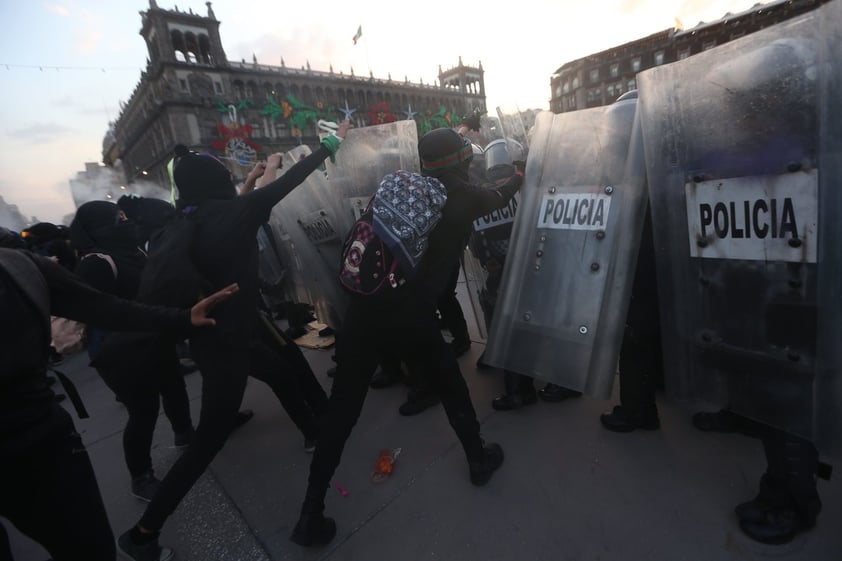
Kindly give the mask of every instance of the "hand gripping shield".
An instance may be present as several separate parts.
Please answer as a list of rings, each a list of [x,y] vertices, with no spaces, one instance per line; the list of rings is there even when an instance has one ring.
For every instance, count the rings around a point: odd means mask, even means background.
[[[615,374],[646,204],[646,191],[643,173],[643,156],[635,123],[636,99],[629,99],[609,106],[556,115],[549,112],[539,113],[532,135],[524,183],[511,236],[485,358],[488,364],[543,379],[602,398],[609,398]]]
[[[838,448],[842,397],[842,252],[838,249],[842,233],[842,191],[840,187],[842,131],[840,108],[842,3],[837,0],[809,13],[681,61],[639,74],[641,111],[656,249],[667,390],[679,398],[699,400],[813,440],[821,449]]]

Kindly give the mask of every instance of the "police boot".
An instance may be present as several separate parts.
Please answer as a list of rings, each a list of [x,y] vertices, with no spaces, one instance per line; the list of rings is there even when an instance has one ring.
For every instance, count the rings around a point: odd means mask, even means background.
[[[329,543],[334,537],[336,533],[336,525],[334,519],[323,516],[324,505],[323,500],[307,497],[303,503],[300,517],[289,539],[299,545],[307,547],[314,545],[321,545]]]
[[[507,393],[497,397],[492,402],[492,408],[498,411],[506,411],[518,409],[525,406],[535,404],[537,401],[537,396],[535,390],[531,393]]]
[[[760,494],[750,507],[745,503],[737,507],[737,513],[740,518],[740,526],[744,533],[754,540],[769,544],[787,544],[798,534],[815,526],[816,519],[822,507],[816,487],[816,470],[818,466],[818,453],[811,442],[776,431],[765,436],[763,442],[768,464],[767,471],[761,483]]]
[[[794,502],[787,491],[785,481],[766,473],[761,478],[758,495],[753,499],[740,504],[735,507],[735,513],[739,520],[757,523],[764,522],[767,512],[776,509],[794,508]]]
[[[537,401],[537,394],[535,390],[532,378],[506,370],[504,374],[505,393],[493,400],[492,405],[493,409],[500,411],[505,411],[517,409],[527,405],[535,404]]]
[[[621,405],[616,405],[611,412],[602,414],[600,418],[603,427],[614,432],[630,432],[636,429],[652,430],[656,430],[660,428],[659,418],[656,411],[652,414],[646,415],[640,414],[633,411],[629,408]]]

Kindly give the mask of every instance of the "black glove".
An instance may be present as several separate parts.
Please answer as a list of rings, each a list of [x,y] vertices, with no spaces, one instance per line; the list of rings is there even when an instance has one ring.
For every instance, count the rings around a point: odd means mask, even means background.
[[[474,113],[469,116],[463,118],[460,124],[466,126],[475,131],[479,131],[480,127],[480,116],[478,113]]]

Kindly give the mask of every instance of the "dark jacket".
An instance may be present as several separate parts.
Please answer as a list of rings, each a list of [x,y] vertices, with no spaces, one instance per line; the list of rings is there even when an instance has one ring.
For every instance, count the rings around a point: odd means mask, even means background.
[[[46,376],[50,338],[50,314],[114,330],[169,330],[187,333],[191,327],[189,311],[146,306],[117,298],[97,291],[54,262],[26,251],[0,248],[0,366],[0,457],[23,447],[33,445],[51,431],[50,418],[56,406],[53,393],[48,386]]]
[[[458,169],[450,169],[437,176],[447,189],[448,198],[443,210],[441,219],[429,236],[429,245],[416,276],[422,297],[434,300],[445,290],[450,276],[463,253],[472,230],[472,223],[478,218],[507,205],[522,184],[522,176],[516,174],[499,186],[485,185],[481,186],[470,183],[466,173]]]
[[[215,309],[216,328],[211,332],[202,332],[201,337],[210,337],[222,344],[247,348],[257,321],[258,281],[258,258],[257,233],[261,226],[268,221],[272,208],[319,167],[330,154],[329,150],[320,146],[316,151],[290,168],[283,176],[260,188],[245,194],[226,199],[211,199],[198,202],[191,218],[195,221],[193,255],[196,268],[212,290],[219,290],[232,283],[239,283],[239,292]]]

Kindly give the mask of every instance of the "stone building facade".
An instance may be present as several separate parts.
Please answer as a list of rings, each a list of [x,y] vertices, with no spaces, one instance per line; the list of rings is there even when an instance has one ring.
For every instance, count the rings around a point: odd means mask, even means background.
[[[282,58],[278,67],[259,63],[255,60],[229,61],[223,48],[218,22],[209,1],[206,15],[160,8],[155,0],[150,0],[148,10],[142,12],[141,34],[148,48],[148,64],[128,102],[122,105],[119,117],[112,124],[103,141],[103,163],[121,173],[128,185],[142,180],[170,186],[166,168],[176,144],[184,144],[195,150],[210,152],[225,160],[236,176],[242,178],[256,158],[277,151],[286,151],[299,144],[317,145],[317,122],[320,118],[335,121],[349,117],[357,127],[414,118],[421,134],[435,127],[455,125],[460,117],[476,110],[485,111],[485,93],[483,65],[465,66],[459,58],[458,66],[439,71],[437,84],[412,83],[407,80],[384,79],[334,71],[332,67],[326,71],[286,66]]]
[[[752,8],[736,14],[727,13],[720,19],[710,22],[701,22],[693,28],[686,29],[678,22],[675,28],[661,31],[640,39],[563,64],[551,77],[550,111],[560,113],[611,104],[623,93],[637,88],[636,77],[637,73],[652,67],[677,61],[812,10],[829,0],[778,0],[764,4],[756,4]]]

